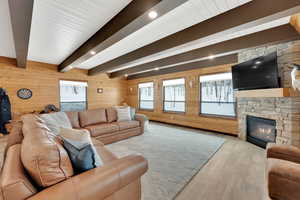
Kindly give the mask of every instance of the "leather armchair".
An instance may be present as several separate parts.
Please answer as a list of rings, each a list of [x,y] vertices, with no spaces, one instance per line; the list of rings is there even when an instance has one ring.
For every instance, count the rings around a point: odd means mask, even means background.
[[[141,188],[135,186],[140,185],[140,181],[139,177],[143,175],[147,170],[147,162],[142,156],[127,156],[127,157],[113,161],[102,167],[93,169],[73,177],[46,189],[29,198],[28,200],[64,200],[68,199],[85,200],[95,200],[118,199],[128,199],[133,200],[140,199],[140,191],[135,192],[132,188]]]
[[[267,174],[266,172],[267,178],[267,185],[268,193],[270,198],[276,200],[300,200],[300,149],[296,147],[285,145],[269,144],[267,148]]]

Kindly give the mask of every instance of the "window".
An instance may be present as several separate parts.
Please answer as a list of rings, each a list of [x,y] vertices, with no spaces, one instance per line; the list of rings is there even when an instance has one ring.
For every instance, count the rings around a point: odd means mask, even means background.
[[[153,82],[150,82],[146,83],[142,83],[138,85],[139,89],[139,108],[142,109],[153,110],[154,108],[154,93]]]
[[[87,82],[71,81],[67,81],[61,80],[60,83],[60,105],[61,111],[73,111],[86,110],[87,108]]]
[[[222,73],[220,74],[208,75],[204,76],[200,76],[200,92],[201,96],[200,103],[200,113],[203,114],[216,115],[225,116],[229,116],[233,117],[236,116],[235,107],[235,101],[233,89],[232,84],[232,73]]]
[[[185,112],[185,79],[183,78],[179,79],[176,79],[163,81],[164,101],[164,111],[184,112]]]

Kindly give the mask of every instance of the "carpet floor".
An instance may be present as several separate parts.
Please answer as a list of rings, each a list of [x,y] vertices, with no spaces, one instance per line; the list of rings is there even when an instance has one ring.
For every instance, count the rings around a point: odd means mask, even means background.
[[[173,200],[180,192],[209,160],[218,150],[225,141],[224,139],[214,136],[208,132],[194,129],[190,129],[156,123],[150,123],[149,127],[145,134],[115,143],[107,146],[111,151],[119,157],[123,157],[132,154],[142,154],[149,162],[149,169],[142,179],[142,200]]]

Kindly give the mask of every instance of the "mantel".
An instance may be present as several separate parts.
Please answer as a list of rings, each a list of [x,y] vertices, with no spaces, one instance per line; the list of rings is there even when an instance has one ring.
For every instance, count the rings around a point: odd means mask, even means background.
[[[239,91],[235,92],[235,96],[238,98],[254,98],[259,97],[263,98],[268,97],[300,97],[300,92],[295,90],[292,88],[274,88],[272,89],[267,89],[249,90]]]

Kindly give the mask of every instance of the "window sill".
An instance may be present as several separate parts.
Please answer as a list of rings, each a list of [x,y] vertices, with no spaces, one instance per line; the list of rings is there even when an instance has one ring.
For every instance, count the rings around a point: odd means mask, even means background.
[[[175,114],[184,115],[186,114],[186,112],[174,111],[164,111],[163,109],[163,113],[171,114]]]
[[[138,111],[152,112],[154,112],[154,109],[138,109]]]
[[[200,112],[199,116],[201,117],[212,118],[216,118],[230,120],[236,121],[237,120],[237,116],[228,116],[220,115],[206,114],[201,114]]]

